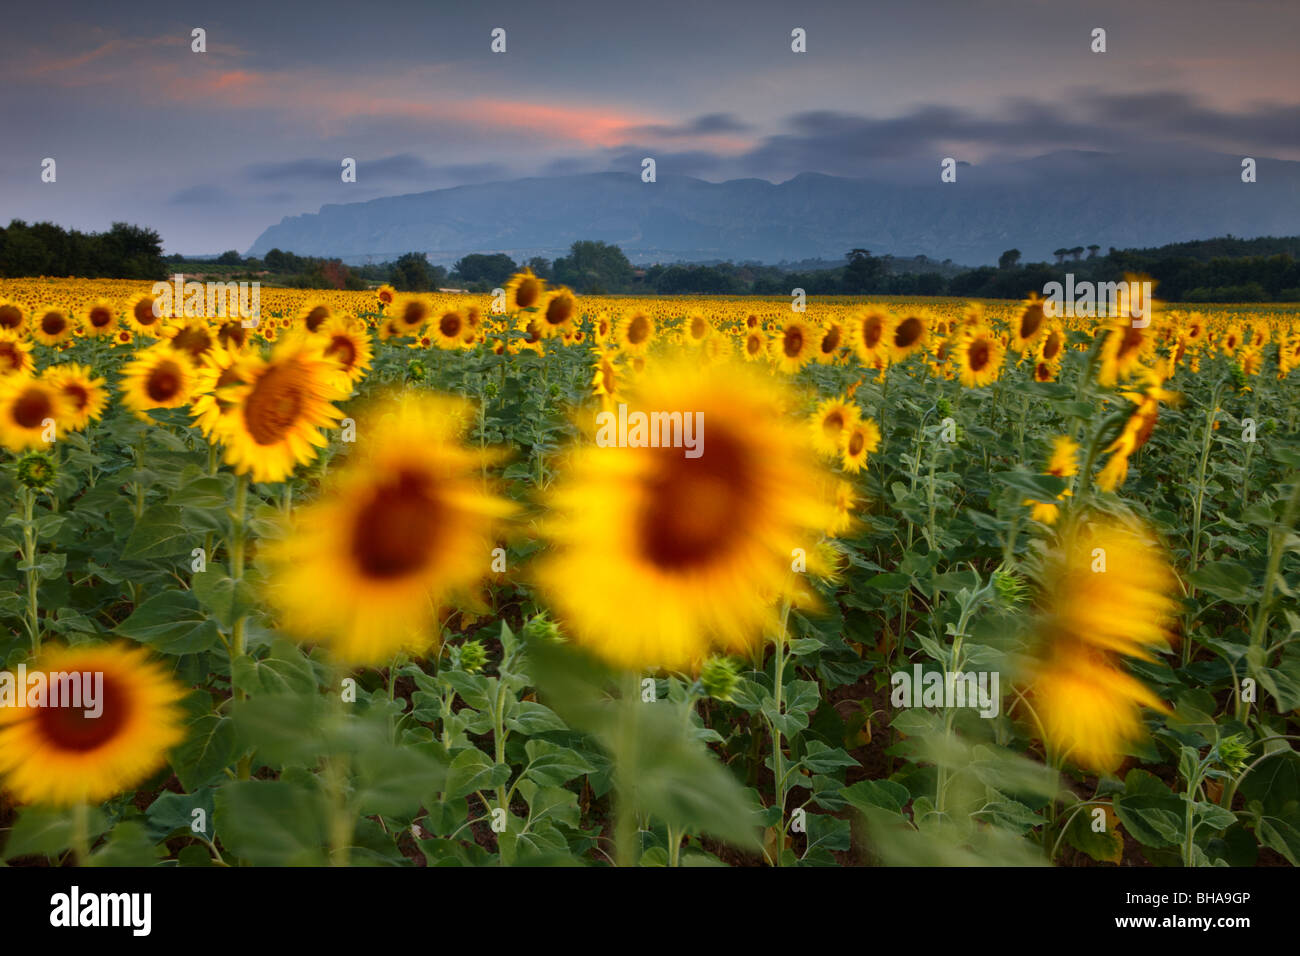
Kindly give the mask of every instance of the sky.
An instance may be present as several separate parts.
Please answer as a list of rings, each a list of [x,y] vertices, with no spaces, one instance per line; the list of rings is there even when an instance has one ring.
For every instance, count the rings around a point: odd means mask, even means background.
[[[510,178],[615,170],[639,173],[642,157],[654,156],[658,171],[717,181],[752,176],[778,183],[804,171],[869,178],[937,164],[944,155],[979,164],[1072,149],[1114,151],[1199,151],[1300,160],[1300,3],[1295,0],[886,0],[773,2],[769,0],[442,2],[183,3],[142,0],[129,4],[51,1],[8,12],[0,68],[0,216],[100,231],[119,219],[158,229],[168,253],[203,254],[248,247],[268,225],[321,206]],[[357,161],[357,182],[340,181],[345,156]],[[1106,53],[1091,52],[1092,30],[1106,29]],[[793,29],[806,30],[806,53],[791,51]],[[191,51],[194,28],[206,30],[206,53]],[[41,182],[41,163],[56,160],[56,182]],[[490,50],[495,28],[505,29],[505,53]]]

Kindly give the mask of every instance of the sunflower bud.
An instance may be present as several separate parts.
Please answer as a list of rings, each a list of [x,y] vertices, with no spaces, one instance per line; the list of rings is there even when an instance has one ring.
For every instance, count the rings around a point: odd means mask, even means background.
[[[421,382],[425,381],[427,377],[427,369],[423,362],[417,359],[413,359],[408,362],[407,370],[408,376],[412,381]]]
[[[937,400],[936,407],[936,411],[941,418],[952,417],[953,407],[951,401],[945,397],[941,397]]]
[[[1248,381],[1246,373],[1239,363],[1234,363],[1230,370],[1230,377],[1234,388],[1238,393],[1248,390]]]
[[[1027,597],[1028,587],[1023,576],[1014,570],[999,568],[992,573],[994,589],[1004,607],[1008,609],[1015,609],[1024,603]]]
[[[42,491],[48,489],[53,483],[57,476],[57,469],[54,460],[46,453],[33,451],[22,456],[17,463],[17,478],[20,484],[33,491]]]
[[[714,656],[709,658],[705,663],[700,674],[700,682],[705,693],[710,697],[722,701],[730,701],[739,683],[739,672],[736,664],[731,658]]]
[[[461,670],[471,674],[482,670],[487,661],[487,652],[483,644],[477,640],[466,641],[460,648],[459,663]]]
[[[524,637],[529,640],[543,641],[551,643],[563,643],[565,639],[557,623],[550,619],[547,612],[542,612],[528,620],[525,624],[523,630]]]
[[[1234,734],[1220,740],[1217,746],[1218,762],[1229,772],[1235,776],[1241,773],[1251,755],[1249,749],[1241,741],[1240,737]]]

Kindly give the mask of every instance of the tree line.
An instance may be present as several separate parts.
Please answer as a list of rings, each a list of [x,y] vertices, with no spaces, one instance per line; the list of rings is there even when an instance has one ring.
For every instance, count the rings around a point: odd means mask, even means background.
[[[512,274],[526,267],[545,279],[586,294],[658,294],[787,295],[797,287],[812,295],[892,295],[1019,298],[1073,272],[1076,281],[1108,282],[1122,280],[1126,274],[1143,274],[1157,281],[1157,296],[1171,302],[1231,301],[1236,302],[1300,301],[1300,237],[1241,239],[1230,236],[1147,249],[1111,249],[1103,256],[1097,244],[1056,249],[1056,262],[1023,263],[1020,250],[1010,248],[999,257],[998,265],[966,268],[919,257],[910,260],[874,255],[864,247],[849,250],[840,264],[803,264],[794,268],[753,263],[672,263],[636,268],[617,245],[585,239],[573,243],[567,256],[516,261],[504,253],[466,255],[448,268],[430,263],[424,253],[412,252],[381,264],[345,265],[340,259],[303,256],[276,248],[259,257],[245,257],[231,249],[210,260],[163,255],[160,235],[154,230],[117,221],[103,233],[85,233],[51,224],[14,221],[0,231],[0,276],[12,277],[45,275],[159,280],[174,272],[215,272],[229,279],[272,277],[277,284],[305,288],[361,289],[387,282],[400,291],[430,291],[449,286],[482,293],[503,286]]]

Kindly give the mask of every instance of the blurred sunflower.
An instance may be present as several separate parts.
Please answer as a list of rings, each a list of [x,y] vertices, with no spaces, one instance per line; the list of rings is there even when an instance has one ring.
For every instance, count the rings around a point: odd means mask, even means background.
[[[343,375],[347,378],[349,385],[356,385],[364,378],[372,363],[373,349],[369,335],[362,324],[349,322],[340,318],[333,318],[319,329],[324,342],[323,354],[337,362]]]
[[[215,347],[216,339],[206,319],[201,317],[187,318],[183,323],[167,324],[161,328],[161,337],[167,340],[173,349],[186,352],[196,364],[201,363],[205,354]]]
[[[92,421],[100,419],[107,404],[108,396],[105,379],[96,377],[90,368],[74,363],[66,363],[47,368],[42,374],[43,380],[61,392],[66,400],[68,418],[65,426],[68,431],[81,431]]]
[[[552,492],[553,517],[547,528],[555,543],[537,572],[538,584],[575,638],[616,666],[634,669],[650,666],[689,671],[703,662],[713,644],[734,651],[749,650],[776,621],[775,599],[788,589],[792,548],[811,549],[834,514],[823,493],[825,472],[814,463],[804,432],[788,420],[789,397],[775,380],[734,364],[705,368],[679,360],[647,370],[629,404],[635,412],[703,415],[701,456],[687,458],[682,447],[579,447],[572,452],[568,473]]]
[[[0,333],[5,331],[19,333],[25,329],[25,314],[21,305],[0,298]]]
[[[144,781],[165,764],[166,752],[184,739],[184,712],[179,703],[186,691],[160,665],[151,661],[145,648],[82,645],[48,650],[30,666],[28,673],[102,674],[98,716],[87,716],[85,708],[61,706],[12,706],[0,708],[0,779],[19,802],[52,805],[97,804]]]
[[[56,440],[63,435],[70,416],[67,400],[57,388],[39,378],[8,376],[0,379],[0,444],[14,453],[31,448],[44,449],[49,447],[51,437]]]
[[[90,336],[99,337],[112,335],[117,326],[117,317],[113,307],[103,299],[95,301],[86,308],[82,318],[83,326]]]
[[[891,362],[901,362],[912,354],[925,348],[929,332],[929,324],[925,315],[919,312],[913,312],[891,321],[887,330],[885,342]]]
[[[1034,668],[1034,703],[1049,741],[1061,753],[1083,766],[1110,772],[1121,762],[1124,745],[1141,735],[1140,706],[1168,711],[1154,694],[1118,666],[1122,655],[1154,661],[1153,648],[1167,648],[1178,609],[1176,578],[1159,543],[1144,526],[1129,516],[1087,515],[1070,522],[1044,560],[1038,625],[1039,662]]]
[[[313,334],[318,331],[324,323],[332,317],[333,313],[328,303],[319,300],[309,302],[301,311],[296,322]]]
[[[757,361],[765,357],[767,353],[767,336],[760,330],[753,330],[746,333],[742,350],[743,355],[746,361]]]
[[[404,295],[397,300],[392,315],[386,325],[395,336],[417,336],[423,327],[433,319],[433,311],[430,302],[423,297],[412,295]]]
[[[31,356],[32,344],[21,337],[20,333],[9,329],[0,329],[0,378],[11,376],[24,376],[34,371],[34,361]]]
[[[216,421],[234,407],[233,401],[219,399],[218,394],[224,389],[239,382],[239,368],[237,364],[241,353],[236,349],[227,347],[213,348],[204,356],[202,365],[198,368],[189,412],[194,419],[194,424],[205,437],[211,439]]]
[[[196,379],[194,364],[187,353],[173,350],[168,343],[162,342],[140,351],[123,370],[120,385],[123,403],[139,417],[147,419],[146,410],[156,408],[175,408],[186,404],[192,396]]]
[[[137,335],[156,337],[159,333],[164,316],[159,315],[156,309],[157,302],[156,297],[149,293],[139,293],[131,298],[127,304],[125,316],[130,327]]]
[[[794,316],[787,320],[782,328],[773,338],[771,344],[771,354],[777,368],[789,374],[797,372],[812,359],[817,350],[820,336],[812,324],[800,316]]]
[[[688,317],[685,326],[686,344],[694,346],[699,346],[713,333],[714,329],[708,318],[699,312],[695,312]]]
[[[887,358],[889,348],[885,337],[891,322],[890,313],[872,306],[854,317],[850,329],[850,343],[862,364],[874,368],[878,363]]]
[[[1054,439],[1050,458],[1044,474],[1065,478],[1076,476],[1079,470],[1078,460],[1079,444],[1067,435],[1061,435]],[[1031,519],[1047,524],[1054,524],[1059,516],[1059,505],[1055,502],[1044,502],[1033,499],[1025,499],[1022,504],[1031,508]],[[1057,496],[1057,501],[1061,501],[1073,493],[1067,488]]]
[[[529,269],[525,268],[511,277],[505,288],[506,298],[506,307],[508,312],[515,312],[536,307],[540,304],[546,288],[545,280],[538,277]]]
[[[485,491],[481,468],[495,453],[463,446],[461,437],[472,418],[468,402],[409,391],[400,398],[382,401],[361,412],[358,431],[366,440],[342,468],[334,472],[319,499],[297,510],[290,534],[263,547],[268,599],[286,629],[308,641],[321,641],[334,659],[351,666],[387,664],[398,651],[419,655],[438,640],[440,613],[449,601],[474,603],[474,589],[490,570],[498,523],[515,509],[512,503]]]
[[[560,334],[572,332],[577,315],[577,306],[575,296],[568,288],[560,288],[547,294],[544,298],[539,309],[541,319],[540,326],[547,338]]]
[[[35,311],[31,331],[32,336],[40,343],[49,346],[56,346],[70,339],[73,333],[73,323],[68,313],[56,306],[45,306]]]
[[[1097,378],[1098,384],[1108,387],[1130,377],[1140,369],[1143,361],[1151,352],[1154,345],[1154,336],[1149,329],[1137,326],[1126,316],[1111,321],[1101,349],[1099,370]]]
[[[839,353],[845,342],[847,332],[842,322],[832,319],[825,323],[822,329],[815,357],[818,362],[826,364],[835,362],[839,357]]]
[[[594,366],[593,393],[601,398],[603,409],[609,410],[621,401],[621,374],[615,362],[617,351],[612,349],[601,349],[597,354],[597,360]]]
[[[378,304],[381,308],[391,305],[395,300],[397,294],[395,288],[388,284],[382,284],[376,291],[376,297]]]
[[[621,350],[634,354],[645,354],[655,337],[656,329],[654,320],[644,312],[637,310],[624,315],[617,325],[615,336]]]
[[[879,426],[870,418],[858,421],[845,433],[842,451],[841,465],[846,472],[856,474],[866,467],[868,455],[879,448],[881,437]]]
[[[982,387],[996,380],[1000,373],[1005,353],[1005,347],[999,338],[985,326],[977,325],[964,328],[959,343],[953,351],[953,358],[958,370],[958,376],[963,386],[970,388]]]
[[[816,451],[829,458],[834,458],[840,455],[846,434],[856,426],[861,416],[859,407],[842,395],[825,399],[817,407],[810,422],[811,428],[812,444]]]
[[[1022,305],[1016,317],[1012,323],[1010,347],[1018,353],[1028,352],[1039,339],[1047,327],[1047,322],[1044,311],[1044,299],[1032,292]]]
[[[268,360],[257,354],[241,357],[236,364],[235,382],[217,391],[216,398],[234,406],[230,413],[219,416],[213,424],[213,435],[225,448],[225,459],[238,474],[249,473],[256,482],[279,482],[287,478],[297,465],[315,460],[316,449],[328,443],[320,429],[333,427],[343,414],[331,403],[347,397],[338,380],[339,363],[325,356],[320,339],[300,333],[288,335],[277,344]]]
[[[437,320],[431,326],[433,331],[432,342],[437,345],[440,349],[451,350],[463,349],[466,345],[466,337],[467,324],[464,316],[461,311],[453,308],[443,311]]]

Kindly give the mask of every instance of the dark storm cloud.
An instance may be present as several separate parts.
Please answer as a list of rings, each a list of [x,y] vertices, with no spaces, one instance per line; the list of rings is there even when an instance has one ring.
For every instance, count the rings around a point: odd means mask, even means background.
[[[865,161],[891,161],[933,157],[963,147],[987,153],[1044,152],[1063,149],[1150,149],[1161,144],[1176,148],[1181,145],[1264,154],[1300,146],[1300,105],[1259,105],[1245,111],[1224,112],[1185,94],[1168,91],[1119,96],[1085,89],[1063,106],[1024,99],[1006,101],[999,110],[983,115],[938,104],[926,104],[895,117],[878,118],[831,111],[812,111],[795,114],[785,122],[789,131],[770,136],[740,158],[740,166],[756,174],[769,175],[775,170],[797,171],[812,170],[850,175]]]
[[[680,138],[732,133],[744,133],[753,129],[752,125],[742,122],[731,113],[713,113],[702,115],[684,124],[655,124],[633,127],[627,130],[628,135],[656,138]]]
[[[197,185],[180,190],[172,195],[166,202],[175,205],[215,205],[229,202],[232,198],[230,193],[221,187],[213,185]]]

